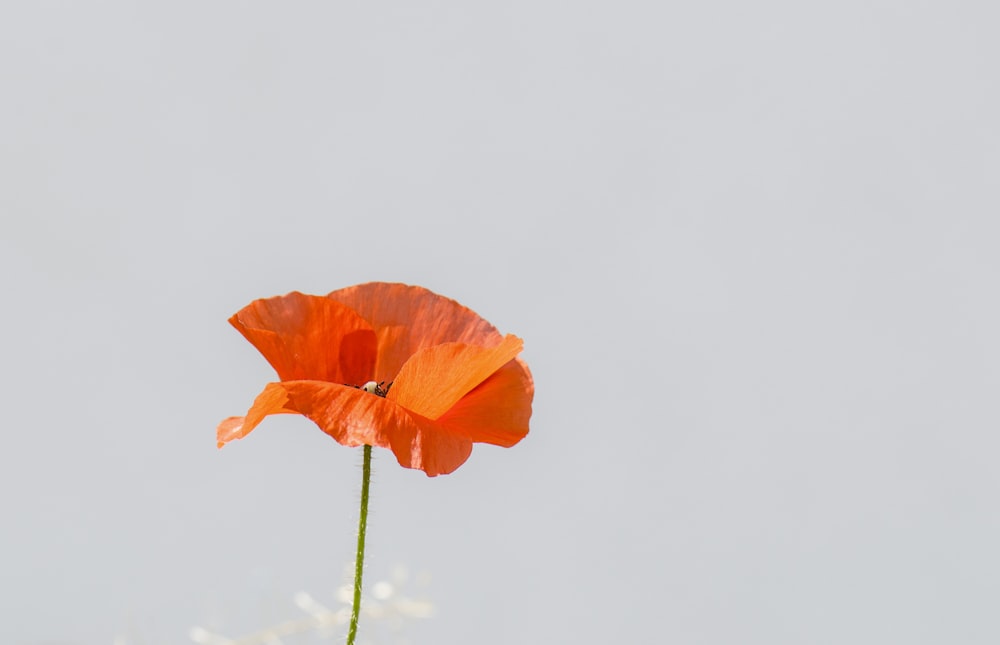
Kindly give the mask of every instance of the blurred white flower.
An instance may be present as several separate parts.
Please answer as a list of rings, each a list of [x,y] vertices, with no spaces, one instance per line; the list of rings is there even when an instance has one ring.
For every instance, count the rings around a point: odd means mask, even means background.
[[[302,642],[302,637],[315,636],[322,638],[342,638],[339,628],[349,622],[353,591],[351,584],[339,586],[334,595],[336,602],[343,606],[331,609],[302,590],[293,595],[293,602],[304,615],[286,620],[239,637],[227,637],[199,626],[192,627],[188,635],[197,645],[289,645]],[[389,580],[379,580],[370,585],[362,600],[362,620],[364,643],[374,645],[379,642],[372,637],[384,631],[380,626],[387,628],[392,642],[398,645],[405,643],[401,633],[407,619],[427,618],[433,615],[433,605],[428,601],[407,597],[401,591],[408,579],[408,572],[405,567],[398,566],[392,572]],[[418,584],[425,585],[429,577],[425,575],[418,578]]]

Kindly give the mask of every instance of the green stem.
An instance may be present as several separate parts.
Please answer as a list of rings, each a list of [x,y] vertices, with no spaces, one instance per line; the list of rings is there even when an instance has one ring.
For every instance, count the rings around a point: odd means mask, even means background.
[[[361,494],[361,503],[356,558],[353,602],[349,630],[347,638],[347,645],[353,645],[355,640],[360,609],[365,541],[369,494],[369,488],[371,469],[371,452],[373,448],[369,445],[365,445],[364,450],[362,487]]]

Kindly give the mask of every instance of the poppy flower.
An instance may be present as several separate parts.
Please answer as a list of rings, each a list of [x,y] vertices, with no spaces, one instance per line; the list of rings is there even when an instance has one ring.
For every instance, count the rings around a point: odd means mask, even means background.
[[[524,343],[514,335],[503,335],[470,309],[421,287],[374,282],[338,290],[322,297],[295,292],[252,302],[228,320],[255,347],[277,372],[279,381],[266,384],[244,417],[229,417],[217,427],[218,447],[247,435],[269,414],[296,413],[307,417],[338,442],[346,446],[370,445],[391,449],[401,466],[422,470],[429,476],[450,473],[466,461],[475,442],[510,447],[527,435],[534,387],[527,365],[517,357]]]

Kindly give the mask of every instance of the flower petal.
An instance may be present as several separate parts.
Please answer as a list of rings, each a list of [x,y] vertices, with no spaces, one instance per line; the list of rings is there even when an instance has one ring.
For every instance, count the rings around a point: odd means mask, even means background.
[[[461,399],[437,420],[439,424],[463,435],[472,441],[510,447],[520,441],[528,432],[534,388],[532,376],[525,363],[518,358],[505,365]]]
[[[385,399],[357,388],[321,381],[301,380],[284,382],[282,386],[288,394],[290,405],[315,423],[327,434],[343,445],[348,446],[372,445],[386,448],[390,447],[389,434],[397,423],[410,420],[404,413],[401,418],[397,406],[389,404]]]
[[[253,430],[266,416],[273,414],[296,412],[287,407],[288,400],[286,392],[280,383],[269,383],[261,393],[257,396],[246,417],[230,417],[221,422],[217,427],[217,440],[219,449],[230,441],[243,438]]]
[[[392,436],[392,450],[399,464],[405,467],[422,470],[429,476],[434,476],[451,473],[464,463],[470,456],[473,446],[472,441],[450,430],[437,423],[410,413],[415,425],[405,427],[403,431]]]
[[[429,476],[450,473],[467,460],[472,448],[472,442],[463,436],[432,421],[410,412],[393,402],[362,390],[319,381],[293,381],[280,384],[288,393],[290,404],[313,421],[326,433],[343,445],[356,446],[367,444],[391,449],[401,466],[423,470]]]
[[[218,424],[217,435],[219,448],[230,441],[246,436],[268,415],[282,413],[301,413],[318,425],[320,429],[340,443],[349,446],[371,445],[391,449],[401,466],[422,470],[429,476],[451,473],[463,464],[471,454],[472,442],[460,433],[413,413],[386,399],[356,388],[320,381],[290,381],[278,383],[269,383],[257,398],[245,417],[231,417]]]
[[[372,282],[331,292],[328,297],[352,308],[372,326],[378,336],[378,355],[373,378],[377,381],[392,381],[408,358],[422,348],[449,342],[460,342],[474,345],[493,346],[500,343],[502,336],[491,324],[471,310],[455,301],[420,287],[394,283]]]
[[[523,340],[509,334],[497,346],[485,347],[460,343],[446,343],[421,349],[404,364],[393,384],[387,397],[407,409],[430,419],[438,419],[468,393],[487,379],[501,367],[513,359],[523,349]]]
[[[328,298],[292,292],[284,296],[256,300],[230,318],[230,323],[252,343],[275,369],[282,381],[310,379],[346,384],[360,385],[373,378],[376,353],[376,336],[370,325],[350,307]]]

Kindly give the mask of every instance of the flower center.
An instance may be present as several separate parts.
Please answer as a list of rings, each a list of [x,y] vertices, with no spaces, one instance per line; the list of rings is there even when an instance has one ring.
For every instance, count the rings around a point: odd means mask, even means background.
[[[385,381],[377,382],[373,380],[366,383],[358,388],[370,393],[371,393],[384,398],[387,394],[392,385],[392,382],[385,386]]]

